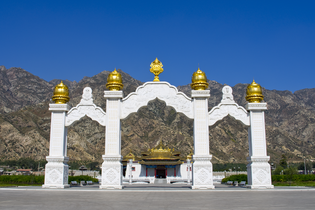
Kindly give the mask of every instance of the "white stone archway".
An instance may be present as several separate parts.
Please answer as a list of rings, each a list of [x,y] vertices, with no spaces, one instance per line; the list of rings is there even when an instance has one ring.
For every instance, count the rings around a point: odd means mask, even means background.
[[[52,111],[51,126],[50,145],[49,156],[47,156],[46,172],[44,188],[61,188],[70,187],[67,183],[68,178],[67,151],[67,126],[80,119],[85,115],[105,126],[105,153],[102,157],[104,161],[102,165],[102,182],[100,186],[101,189],[122,189],[121,138],[120,120],[125,118],[130,114],[136,112],[142,107],[147,105],[149,101],[157,98],[165,102],[167,106],[173,107],[176,111],[184,114],[189,118],[194,119],[194,144],[193,167],[193,178],[192,189],[214,189],[212,174],[213,170],[209,148],[209,126],[229,115],[240,121],[249,127],[249,150],[248,179],[249,187],[254,188],[272,188],[271,181],[270,166],[268,163],[269,158],[266,154],[265,124],[264,117],[264,110],[266,110],[266,103],[248,103],[246,107],[249,112],[239,106],[234,102],[231,87],[225,86],[222,91],[223,95],[221,103],[208,112],[208,99],[210,96],[210,90],[192,90],[190,99],[184,93],[178,92],[177,88],[166,82],[148,82],[138,87],[136,91],[123,98],[123,91],[104,91],[104,96],[106,100],[106,113],[93,103],[92,94],[92,89],[88,87],[83,90],[82,98],[79,104],[70,110],[69,104],[50,104],[49,110]]]

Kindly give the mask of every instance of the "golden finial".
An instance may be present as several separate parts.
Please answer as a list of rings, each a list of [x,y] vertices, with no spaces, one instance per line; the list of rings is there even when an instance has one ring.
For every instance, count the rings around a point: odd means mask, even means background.
[[[115,70],[108,75],[106,87],[107,88],[111,91],[118,91],[123,89],[122,78],[121,74],[120,73],[116,71],[116,67]]]
[[[248,102],[253,103],[259,103],[263,100],[264,96],[262,94],[262,89],[260,85],[256,83],[255,83],[254,79],[253,82],[247,86],[247,92],[246,90],[247,96],[245,97]]]
[[[63,104],[67,103],[70,99],[69,95],[69,91],[67,85],[63,84],[62,80],[61,83],[55,86],[54,92],[53,92],[54,94],[52,98],[53,101],[57,104]]]
[[[162,67],[164,66],[162,64],[157,58],[151,63],[150,68],[151,66],[150,72],[154,74],[155,76],[155,77],[153,81],[157,81],[156,82],[160,81],[159,78],[159,74],[163,72],[164,71]]]
[[[206,90],[204,89],[208,88],[209,84],[207,82],[207,78],[204,72],[201,71],[199,67],[198,66],[198,70],[197,71],[193,73],[192,79],[191,88],[195,90]]]

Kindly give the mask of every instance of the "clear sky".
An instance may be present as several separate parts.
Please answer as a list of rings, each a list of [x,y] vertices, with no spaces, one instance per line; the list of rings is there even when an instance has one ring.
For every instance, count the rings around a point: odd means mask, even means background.
[[[167,81],[176,86],[190,84],[192,73],[200,66],[201,70],[206,72],[208,79],[233,86],[238,83],[250,83],[253,79],[267,89],[287,90],[294,91],[306,88],[315,88],[315,1],[266,0],[232,1],[174,1],[170,0],[166,1],[136,1],[99,1],[61,0],[29,1],[0,0],[0,64],[9,67],[20,67],[48,81],[56,78],[80,81],[85,76],[93,76],[104,70],[113,71],[115,67],[121,69],[142,82],[153,80],[153,74],[149,72],[151,62],[157,57],[164,64],[164,71],[160,76],[161,81]]]

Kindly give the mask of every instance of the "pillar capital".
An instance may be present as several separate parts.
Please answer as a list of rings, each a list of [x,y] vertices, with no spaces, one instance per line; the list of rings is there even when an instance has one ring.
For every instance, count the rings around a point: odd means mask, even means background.
[[[67,163],[69,161],[69,157],[63,156],[46,156],[46,160],[49,162],[62,163]]]
[[[55,111],[60,112],[64,111],[66,112],[70,110],[71,108],[72,107],[68,104],[56,104],[53,103],[49,104],[49,111]]]
[[[210,96],[210,90],[192,90],[191,93],[191,97],[194,98],[209,98]]]
[[[104,96],[107,100],[107,98],[111,98],[116,99],[123,98],[123,91],[104,91]]]
[[[262,111],[267,110],[267,103],[247,103],[245,106],[246,110],[251,111]]]

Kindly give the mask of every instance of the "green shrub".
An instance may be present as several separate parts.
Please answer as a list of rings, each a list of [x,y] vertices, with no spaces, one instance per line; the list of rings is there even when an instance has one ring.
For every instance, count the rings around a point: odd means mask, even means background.
[[[240,174],[238,175],[232,175],[221,180],[223,181],[220,182],[224,183],[228,181],[236,181],[240,182],[242,181],[246,181],[247,184],[247,175],[245,174]]]
[[[26,175],[3,175],[1,176],[0,177],[0,183],[15,184],[44,184],[44,176]]]
[[[0,183],[11,184],[44,184],[44,176],[26,175],[3,175],[1,176],[0,177]],[[69,176],[68,181],[70,184],[70,181],[77,181],[78,183],[81,181],[89,181],[98,182],[98,179],[93,178],[89,176]]]
[[[297,174],[292,176],[290,175],[272,175],[272,181],[275,182],[279,182],[296,181],[315,181],[315,174],[311,174],[305,175],[301,174]],[[292,180],[289,179],[292,178]]]
[[[71,181],[78,181],[76,182],[80,183],[80,181],[92,181],[96,183],[98,182],[98,179],[90,177],[91,176],[84,175],[80,175],[82,176],[69,176],[68,181],[69,185]]]

